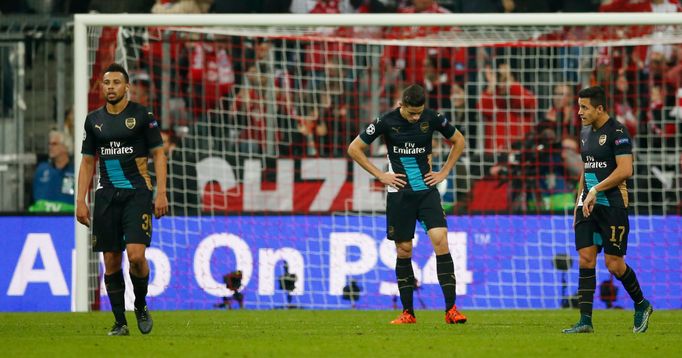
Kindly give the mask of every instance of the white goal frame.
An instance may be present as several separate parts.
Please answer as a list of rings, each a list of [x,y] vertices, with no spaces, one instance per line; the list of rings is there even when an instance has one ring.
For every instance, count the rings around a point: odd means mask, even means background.
[[[605,26],[628,25],[682,25],[682,13],[536,13],[532,14],[361,14],[316,15],[300,14],[239,14],[235,15],[203,14],[172,15],[126,14],[75,14],[74,27],[74,104],[75,126],[75,149],[74,154],[75,164],[79,167],[82,158],[81,151],[83,132],[83,123],[87,114],[87,106],[89,83],[87,26],[229,26],[252,27],[305,26],[394,26],[398,27],[417,26]],[[75,280],[72,284],[72,310],[80,312],[89,311],[88,290],[90,240],[88,229],[75,220]]]

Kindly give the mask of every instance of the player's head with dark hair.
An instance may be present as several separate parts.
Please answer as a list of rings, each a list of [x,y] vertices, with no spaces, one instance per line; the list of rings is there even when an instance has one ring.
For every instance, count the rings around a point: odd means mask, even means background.
[[[125,83],[129,83],[130,79],[127,70],[121,65],[117,63],[112,63],[104,70],[104,74],[112,72],[118,72],[122,74],[125,80]]]
[[[425,92],[424,88],[417,84],[413,84],[406,88],[403,92],[401,101],[404,106],[415,107],[419,107],[425,105]]]
[[[413,84],[403,90],[401,100],[399,104],[400,106],[400,115],[410,123],[415,123],[420,119],[425,107],[425,92],[423,87]]]
[[[601,87],[596,86],[594,87],[590,87],[580,90],[578,94],[579,115],[584,126],[591,125],[597,125],[597,129],[608,120],[609,116],[606,112],[606,97],[604,89]]]
[[[113,63],[107,67],[104,72],[102,82],[102,91],[108,104],[114,106],[122,102],[123,101],[122,105],[127,105],[127,95],[130,88],[129,76],[124,67],[116,63]]]
[[[578,98],[585,98],[589,99],[591,106],[595,108],[602,106],[603,110],[606,110],[606,96],[605,92],[603,88],[599,86],[595,86],[589,87],[583,89],[578,92]]]

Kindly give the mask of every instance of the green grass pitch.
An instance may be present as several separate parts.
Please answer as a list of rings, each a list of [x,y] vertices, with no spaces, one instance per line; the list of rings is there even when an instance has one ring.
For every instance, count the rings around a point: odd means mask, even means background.
[[[565,335],[559,331],[577,322],[578,310],[545,310],[465,311],[470,321],[463,325],[445,325],[441,311],[418,311],[416,325],[393,326],[387,323],[399,313],[395,311],[234,310],[230,311],[210,311],[152,311],[155,324],[153,332],[145,337],[138,332],[132,312],[127,313],[131,331],[130,337],[107,337],[107,332],[114,320],[109,312],[81,313],[0,313],[0,346],[4,357],[233,357],[442,357],[537,357],[682,357],[682,311],[654,311],[648,332],[637,335],[632,333],[632,310],[594,311],[595,334]]]

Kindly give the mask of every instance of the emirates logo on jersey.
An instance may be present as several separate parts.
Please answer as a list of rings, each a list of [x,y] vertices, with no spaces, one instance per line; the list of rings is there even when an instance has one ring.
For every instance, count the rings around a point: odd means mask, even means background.
[[[607,136],[604,134],[602,134],[599,138],[599,145],[601,146],[605,144],[607,139]]]
[[[100,153],[102,156],[119,155],[126,155],[133,154],[134,150],[132,146],[123,146],[123,143],[119,141],[109,141],[109,147],[102,146],[100,149]]]
[[[136,124],[136,120],[134,117],[130,117],[125,119],[125,122],[124,122],[127,128],[132,130],[135,126]]]

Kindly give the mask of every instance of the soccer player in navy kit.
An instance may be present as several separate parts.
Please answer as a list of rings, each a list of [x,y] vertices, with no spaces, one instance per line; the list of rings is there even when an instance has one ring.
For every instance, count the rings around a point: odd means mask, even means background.
[[[584,164],[584,171],[580,181],[574,222],[576,248],[579,254],[579,304],[581,315],[579,322],[570,328],[563,330],[564,333],[593,333],[592,317],[593,299],[596,286],[596,261],[599,251],[604,250],[605,263],[609,271],[619,279],[634,302],[635,311],[633,333],[641,333],[647,330],[650,315],[653,311],[652,305],[644,297],[634,270],[625,263],[629,226],[627,209],[628,203],[628,192],[626,180],[633,174],[632,140],[626,128],[606,112],[605,93],[601,87],[588,87],[578,93],[579,115],[584,126],[581,132],[581,154]]]
[[[168,212],[168,202],[166,196],[166,160],[161,136],[157,121],[146,107],[128,100],[129,78],[125,69],[117,64],[112,64],[104,72],[102,86],[107,105],[88,114],[84,125],[85,131],[82,148],[83,158],[79,169],[76,209],[77,221],[90,227],[90,214],[85,199],[90,186],[94,170],[95,156],[99,157],[100,175],[95,197],[93,221],[93,251],[104,253],[105,273],[105,283],[116,323],[108,334],[114,336],[129,335],[126,317],[124,300],[125,284],[122,269],[122,252],[126,249],[130,267],[129,271],[135,297],[135,313],[139,329],[144,335],[151,331],[153,323],[146,304],[149,276],[149,266],[145,256],[146,247],[150,246],[152,227],[152,212],[158,219]],[[150,151],[153,157],[157,189],[153,200],[153,187],[147,169],[147,163]]]
[[[466,323],[466,317],[458,311],[455,302],[455,280],[454,267],[447,240],[447,224],[436,185],[444,180],[462,153],[465,144],[463,135],[441,114],[429,109],[425,109],[425,91],[420,85],[411,85],[403,91],[399,107],[374,120],[349,146],[348,151],[349,156],[387,187],[387,238],[395,242],[397,252],[396,273],[403,312],[392,324],[405,324],[416,323],[413,305],[414,275],[411,260],[415,226],[417,219],[426,230],[433,245],[437,260],[437,275],[445,298],[445,323]],[[431,171],[431,152],[432,136],[435,131],[439,132],[453,144],[445,164],[439,172]],[[378,136],[384,136],[388,152],[389,170],[385,173],[371,163],[364,152]]]

